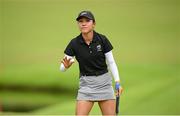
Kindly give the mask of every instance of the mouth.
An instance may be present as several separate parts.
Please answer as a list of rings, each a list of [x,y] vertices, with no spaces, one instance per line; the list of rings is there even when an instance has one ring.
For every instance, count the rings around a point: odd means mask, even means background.
[[[87,29],[89,27],[81,27],[81,29]]]

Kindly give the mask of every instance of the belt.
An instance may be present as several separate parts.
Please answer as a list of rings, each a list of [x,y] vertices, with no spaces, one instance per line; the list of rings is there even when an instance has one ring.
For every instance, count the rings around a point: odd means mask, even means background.
[[[80,72],[80,76],[98,76],[108,72],[108,70],[104,70],[102,71],[98,71],[86,73]]]

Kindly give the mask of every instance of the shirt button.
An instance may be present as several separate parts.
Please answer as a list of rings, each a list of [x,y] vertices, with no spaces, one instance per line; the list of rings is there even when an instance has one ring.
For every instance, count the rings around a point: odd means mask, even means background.
[[[89,52],[92,53],[92,51]]]
[[[89,48],[91,48],[90,45]]]

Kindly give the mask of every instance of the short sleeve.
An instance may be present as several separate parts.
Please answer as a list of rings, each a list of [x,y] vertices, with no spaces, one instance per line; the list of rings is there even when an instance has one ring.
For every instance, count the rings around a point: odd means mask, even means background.
[[[75,54],[74,55],[73,42],[71,40],[64,51],[64,53],[70,56],[74,56]]]
[[[103,42],[104,46],[104,53],[106,53],[112,50],[113,48],[113,47],[109,40],[104,36]]]

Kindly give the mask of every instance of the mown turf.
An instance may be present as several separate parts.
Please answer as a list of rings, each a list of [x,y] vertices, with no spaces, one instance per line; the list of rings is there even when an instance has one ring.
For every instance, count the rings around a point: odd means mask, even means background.
[[[179,84],[179,71],[180,67],[179,60],[179,9],[180,2],[177,0],[117,0],[94,0],[90,1],[76,0],[44,0],[2,0],[0,12],[1,25],[1,31],[0,70],[0,103],[7,104],[12,108],[14,104],[28,106],[45,106],[41,109],[33,110],[28,114],[74,114],[75,106],[75,96],[78,86],[78,66],[77,62],[65,73],[59,72],[59,68],[58,59],[63,57],[63,51],[70,40],[74,37],[79,34],[75,19],[79,11],[86,9],[91,10],[95,15],[97,23],[95,30],[106,35],[114,46],[113,52],[120,74],[123,86],[125,90],[121,98],[120,108],[121,114],[180,114],[178,108],[180,107],[178,102],[180,97],[178,90],[180,89]],[[97,104],[92,110],[91,114],[101,114]],[[57,93],[52,96],[52,93]],[[15,114],[15,112],[10,113]]]

